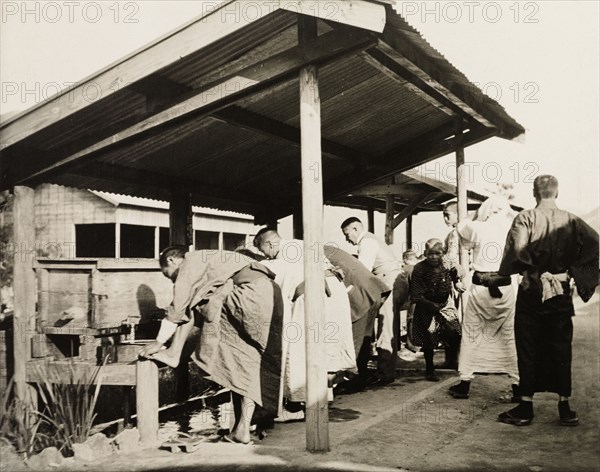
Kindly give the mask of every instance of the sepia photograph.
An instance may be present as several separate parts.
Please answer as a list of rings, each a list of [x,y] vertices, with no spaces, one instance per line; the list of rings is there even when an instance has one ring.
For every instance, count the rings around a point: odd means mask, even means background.
[[[0,0],[0,472],[57,470],[123,472],[261,471],[456,472],[463,471],[600,472],[600,258],[600,2],[596,0],[407,1],[393,0]]]

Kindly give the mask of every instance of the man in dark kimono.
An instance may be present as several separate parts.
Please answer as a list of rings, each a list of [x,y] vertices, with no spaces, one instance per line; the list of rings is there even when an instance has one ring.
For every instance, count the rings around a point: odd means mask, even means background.
[[[518,406],[499,415],[499,421],[520,426],[530,424],[533,418],[533,396],[535,392],[549,391],[559,394],[558,408],[561,425],[576,426],[579,420],[575,412],[571,410],[568,401],[571,394],[571,348],[573,332],[572,318],[574,311],[570,290],[570,280],[574,279],[580,297],[585,303],[591,298],[598,283],[598,233],[578,217],[557,208],[555,201],[558,195],[558,180],[549,174],[535,178],[533,192],[537,202],[536,208],[521,212],[515,219],[509,232],[499,273],[502,277],[517,273],[524,275],[516,298],[515,335],[522,400]]]

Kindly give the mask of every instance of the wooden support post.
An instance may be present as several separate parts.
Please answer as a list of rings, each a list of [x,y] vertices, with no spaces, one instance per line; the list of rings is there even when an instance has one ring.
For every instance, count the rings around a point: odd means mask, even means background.
[[[153,360],[141,360],[137,362],[136,377],[136,400],[137,422],[141,443],[147,447],[152,447],[156,445],[158,441],[158,435],[159,423],[158,419],[159,409],[159,399],[158,366]]]
[[[122,251],[121,248],[121,227],[119,222],[115,223],[115,258],[120,260]]]
[[[131,427],[131,420],[132,392],[133,390],[131,386],[122,386],[120,388],[123,396],[122,398],[123,424],[123,428],[127,429]]]
[[[324,330],[325,283],[322,227],[323,223],[323,186],[321,144],[321,119],[319,87],[317,69],[313,64],[301,69],[299,79],[300,95],[301,150],[302,206],[304,241],[306,364],[306,444],[309,452],[325,452],[329,450],[329,437],[326,364],[322,361],[326,356],[323,340]],[[307,17],[299,16],[299,40],[301,45],[317,35],[316,19]]]
[[[154,244],[154,258],[157,259],[159,258],[160,250],[160,227],[155,227]]]
[[[293,237],[296,239],[302,240],[304,238],[303,233],[303,225],[302,210],[299,210],[293,213]]]
[[[386,198],[386,211],[385,234],[385,241],[387,245],[392,245],[394,241],[393,231],[394,233],[394,196],[389,194]]]
[[[176,189],[172,189],[169,210],[170,234],[170,245],[179,245],[190,246],[193,240],[192,229],[192,212],[191,197],[190,193]]]
[[[413,237],[413,230],[412,226],[413,222],[413,215],[409,215],[406,219],[406,250],[412,249]]]
[[[465,158],[464,147],[460,146],[456,151],[457,194],[457,214],[459,222],[467,218],[467,170],[465,166]],[[459,260],[461,265],[467,274],[469,270],[469,256],[468,251],[463,244],[459,242]],[[461,294],[461,314],[464,310],[466,299],[466,294]],[[460,136],[462,139],[462,129],[459,129]]]
[[[172,189],[169,209],[170,225],[170,245],[181,245],[189,247],[193,244],[192,212],[191,197],[190,193],[179,189]],[[176,393],[176,397],[177,401],[184,401],[188,399],[189,395],[189,377],[188,362],[183,362],[175,369]],[[221,240],[219,248],[222,249],[222,242]]]
[[[31,355],[30,336],[35,330],[36,283],[33,263],[36,256],[35,246],[34,203],[34,190],[28,187],[20,186],[14,186],[14,195],[13,213],[14,221],[14,244],[15,248],[13,272],[14,307],[13,330],[13,350],[15,393],[17,398],[23,401],[31,401],[26,383],[27,379],[26,367]]]
[[[374,214],[374,210],[371,206],[367,211],[367,216],[368,222],[367,227],[367,231],[373,233],[375,232]]]
[[[38,311],[37,318],[39,327],[43,327],[47,324],[49,316],[50,294],[50,279],[48,269],[36,269],[38,281]]]

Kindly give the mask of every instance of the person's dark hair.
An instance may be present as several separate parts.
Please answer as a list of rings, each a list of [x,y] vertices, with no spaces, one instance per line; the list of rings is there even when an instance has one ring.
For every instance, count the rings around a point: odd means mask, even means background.
[[[258,248],[262,242],[263,239],[265,235],[272,232],[277,233],[277,229],[276,229],[272,227],[264,227],[259,230],[255,236],[253,240],[253,245]]]
[[[183,259],[188,251],[188,247],[180,245],[175,245],[166,248],[160,253],[159,258],[159,263],[161,267],[165,267],[167,264],[167,257],[179,258]]]
[[[355,217],[351,217],[344,220],[344,221],[341,225],[341,229],[343,229],[350,225],[354,223],[360,223],[362,226],[362,222],[359,218]]]
[[[554,176],[550,175],[542,175],[535,178],[534,183],[534,194],[538,197],[544,199],[551,198],[555,198],[558,194],[558,180]]]

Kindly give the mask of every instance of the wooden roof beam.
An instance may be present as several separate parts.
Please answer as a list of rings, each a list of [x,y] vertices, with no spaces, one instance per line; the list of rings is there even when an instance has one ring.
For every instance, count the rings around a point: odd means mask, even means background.
[[[171,32],[103,69],[53,98],[47,100],[8,121],[0,130],[0,151],[46,127],[72,115],[90,105],[86,88],[93,84],[95,88],[102,91],[102,99],[107,97],[127,86],[229,35],[256,21],[272,12],[272,8],[260,8],[254,16],[240,15],[236,21],[223,22],[223,16],[219,10],[234,0],[225,0],[218,7],[205,10],[203,14],[179,28],[176,32]]]
[[[377,182],[383,178],[401,172],[450,153],[454,151],[459,144],[455,136],[450,137],[454,132],[454,123],[450,122],[420,136],[383,154],[376,159],[371,160],[371,167],[358,174],[350,171],[345,177],[338,177],[324,183],[325,199],[329,201],[346,197],[357,189],[369,184]],[[466,147],[494,136],[498,132],[494,129],[478,128],[465,133],[463,137],[462,145]],[[288,191],[289,199],[285,202],[280,202],[278,209],[272,209],[279,216],[285,216],[291,213],[290,209],[294,207],[296,201],[299,201],[299,196]]]
[[[372,184],[360,188],[352,192],[352,196],[379,196],[392,195],[398,197],[404,197],[410,199],[420,196],[426,191],[433,190],[428,185],[412,184]]]
[[[414,91],[415,89],[420,91],[419,95],[427,100],[439,109],[448,114],[454,114],[464,119],[469,123],[475,122],[486,127],[495,128],[493,124],[479,113],[415,65],[404,56],[382,41],[379,41],[377,47],[366,51],[363,57],[369,57],[368,62],[373,65],[386,70],[388,75],[400,81]]]
[[[396,216],[394,217],[392,225],[394,229],[405,219],[409,216],[413,214],[417,209],[420,206],[430,199],[431,199],[432,195],[428,192],[415,198],[407,204],[405,208]]]
[[[327,33],[300,47],[294,47],[244,69],[229,77],[223,78],[221,82],[209,88],[194,92],[191,96],[167,109],[141,121],[53,164],[41,169],[33,175],[23,176],[22,181],[26,181],[32,178],[43,179],[46,174],[58,171],[84,158],[89,158],[109,149],[150,132],[156,132],[162,127],[176,122],[181,119],[211,114],[246,96],[268,87],[295,74],[307,64],[325,64],[350,54],[372,47],[377,40],[365,31],[357,30],[350,33],[346,30]]]
[[[236,126],[268,136],[279,138],[287,141],[297,146],[300,146],[300,130],[293,126],[287,124],[255,113],[234,105],[221,110],[211,115],[212,117]],[[333,158],[365,165],[368,159],[368,156],[360,152],[342,145],[326,139],[322,139],[322,151]]]
[[[190,93],[193,90],[189,87],[157,74],[152,74],[133,84],[129,88],[135,92],[143,96],[146,100],[146,109],[148,113],[155,112],[168,106],[173,104],[177,97],[183,96]]]

